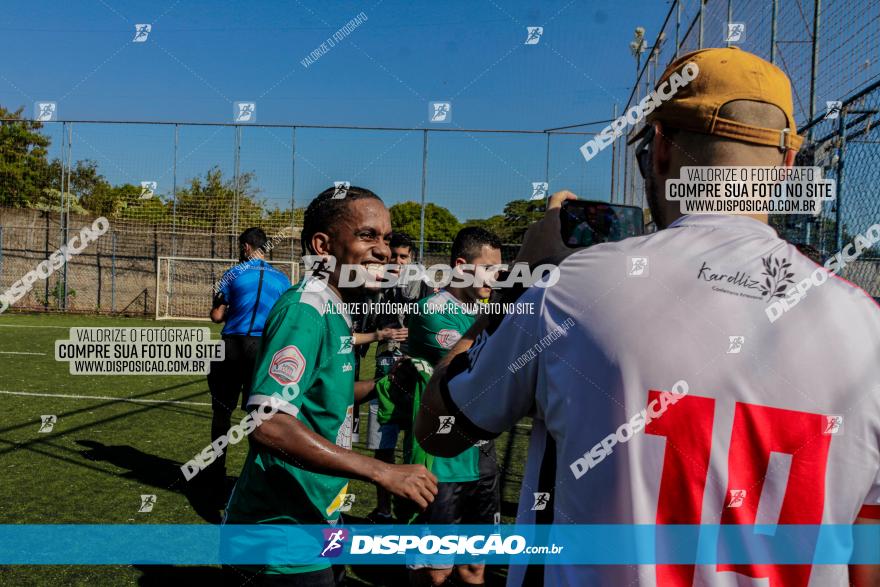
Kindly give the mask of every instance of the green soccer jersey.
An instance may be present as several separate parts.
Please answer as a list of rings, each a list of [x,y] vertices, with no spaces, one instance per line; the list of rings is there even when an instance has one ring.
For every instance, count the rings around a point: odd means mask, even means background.
[[[463,304],[445,289],[421,299],[419,303],[419,312],[410,318],[408,339],[410,354],[414,357],[423,359],[435,366],[464,334],[476,320],[476,316],[466,310]],[[438,457],[434,459],[432,471],[440,482],[463,482],[479,480],[479,448],[473,447],[454,457],[448,458]]]
[[[275,304],[267,319],[253,377],[248,410],[270,401],[281,412],[291,415],[317,434],[341,447],[350,449],[354,398],[354,357],[350,318],[342,312],[340,299],[320,281],[307,277],[304,281],[288,290]],[[292,460],[279,457],[261,445],[252,443],[243,469],[227,508],[226,523],[245,524],[320,524],[336,522],[347,491],[348,479],[311,472],[297,466]],[[267,572],[282,573],[304,572],[327,567],[330,563],[318,566],[273,567]]]

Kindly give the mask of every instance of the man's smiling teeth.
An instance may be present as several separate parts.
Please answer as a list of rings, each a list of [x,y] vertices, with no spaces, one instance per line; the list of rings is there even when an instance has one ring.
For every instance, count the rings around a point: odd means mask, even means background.
[[[373,263],[364,264],[368,274],[378,277],[382,275],[384,271],[384,266],[381,264]]]

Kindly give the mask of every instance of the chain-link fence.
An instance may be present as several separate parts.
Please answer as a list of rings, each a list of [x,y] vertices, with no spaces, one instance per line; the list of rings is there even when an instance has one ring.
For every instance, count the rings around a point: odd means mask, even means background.
[[[305,208],[318,193],[340,181],[376,190],[391,210],[393,229],[408,233],[418,245],[421,260],[429,264],[447,262],[451,241],[461,226],[480,225],[498,234],[504,243],[504,259],[512,259],[528,223],[539,216],[545,194],[564,187],[603,201],[610,195],[609,177],[594,171],[612,162],[611,149],[597,156],[589,173],[579,149],[593,133],[573,132],[398,129],[162,123],[64,122],[40,123],[18,119],[0,121],[0,291],[6,290],[99,216],[109,219],[111,230],[45,280],[38,280],[28,295],[13,305],[18,308],[94,312],[121,312],[154,315],[159,257],[188,258],[172,265],[191,275],[214,275],[217,263],[196,267],[200,259],[236,259],[238,233],[251,226],[260,226],[274,242],[271,258],[278,261],[299,261],[299,233]],[[169,285],[180,282],[174,275],[165,277]],[[205,297],[209,300],[211,283],[204,283]]]
[[[20,307],[153,313],[157,260],[160,256],[227,259],[237,257],[236,236],[246,227],[259,225],[270,235],[283,235],[272,254],[275,259],[296,261],[303,209],[317,193],[339,181],[375,189],[394,210],[393,228],[409,233],[417,242],[424,262],[444,262],[452,237],[461,226],[476,224],[496,231],[512,252],[537,209],[530,200],[538,190],[573,189],[582,197],[645,206],[642,179],[625,136],[586,165],[579,149],[593,134],[577,132],[503,131],[161,123],[31,122],[20,120],[0,120],[0,289],[8,288],[96,216],[107,216],[112,231],[48,279],[37,283]],[[729,45],[730,23],[743,24],[736,44],[775,63],[791,77],[797,126],[808,137],[798,162],[820,165],[838,182],[838,200],[817,218],[791,217],[773,219],[776,226],[792,241],[814,248],[820,258],[827,258],[852,236],[880,219],[880,205],[870,189],[880,158],[876,132],[880,70],[880,3],[851,0],[674,0],[658,33],[644,53],[636,52],[636,82],[623,113],[652,90],[665,65],[678,56],[701,47]],[[864,256],[843,273],[876,296],[880,295],[876,260]],[[826,102],[842,101],[839,117],[826,119]]]
[[[653,89],[664,68],[675,58],[698,48],[736,46],[765,58],[781,68],[791,80],[798,131],[807,137],[796,164],[823,166],[826,176],[837,180],[837,202],[824,208],[820,217],[787,216],[770,219],[788,240],[811,249],[821,261],[837,252],[852,237],[880,220],[880,202],[873,191],[880,172],[880,146],[875,128],[880,110],[880,42],[880,3],[856,0],[674,0],[653,44],[645,43],[645,54],[637,53],[641,67],[632,93],[623,113]],[[634,157],[635,144],[627,146],[628,139],[640,130],[641,125],[617,141],[622,163],[611,170],[615,174],[613,200],[645,207],[643,182]],[[876,297],[880,296],[880,260],[867,255],[848,265],[842,274]],[[828,118],[829,102],[843,102],[838,118]]]

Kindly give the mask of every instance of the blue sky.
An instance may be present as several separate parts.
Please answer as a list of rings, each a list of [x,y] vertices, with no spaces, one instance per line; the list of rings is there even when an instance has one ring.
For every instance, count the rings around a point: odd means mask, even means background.
[[[0,105],[32,111],[34,100],[57,100],[59,117],[66,120],[112,120],[231,123],[234,101],[256,101],[258,123],[536,130],[610,118],[615,101],[623,106],[633,85],[634,62],[628,48],[635,26],[643,26],[652,40],[668,9],[667,1],[506,1],[434,2],[391,0],[372,2],[241,2],[77,0],[73,2],[11,3],[0,16],[0,47],[6,57],[0,77]],[[346,180],[376,190],[389,203],[420,198],[423,133],[298,129],[296,136],[296,170],[291,165],[291,130],[255,127],[243,129],[241,169],[256,172],[262,197],[279,206],[289,205],[292,189],[300,206],[335,180]],[[429,138],[427,200],[446,206],[461,219],[498,214],[506,201],[530,196],[531,182],[544,180],[546,144],[544,135],[432,133]],[[73,159],[94,159],[112,182],[158,180],[160,194],[170,194],[174,128],[167,125],[74,125]],[[586,137],[557,135],[550,143],[550,191],[569,187],[584,197],[608,199],[610,177],[610,149],[587,164],[577,150]],[[232,173],[234,132],[231,127],[180,127],[178,185],[215,164]],[[368,19],[307,68],[299,62],[361,11]],[[428,101],[451,100],[452,125],[432,125],[428,120]],[[153,24],[146,43],[132,43],[135,23]],[[527,25],[545,27],[538,45],[525,45]],[[58,124],[46,126],[58,145]]]

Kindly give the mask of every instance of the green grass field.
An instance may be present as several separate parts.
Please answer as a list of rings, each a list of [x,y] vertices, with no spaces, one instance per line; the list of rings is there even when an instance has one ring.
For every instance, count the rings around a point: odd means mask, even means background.
[[[0,428],[0,469],[4,477],[0,489],[0,520],[5,524],[181,524],[218,523],[218,513],[206,507],[180,474],[180,466],[210,442],[210,398],[204,376],[107,375],[103,376],[69,375],[68,363],[54,360],[54,340],[67,339],[70,326],[206,326],[206,322],[189,323],[87,316],[3,314],[0,318],[0,402],[4,416]],[[218,578],[219,568],[206,567],[92,566],[0,566],[0,585],[175,585],[185,581]],[[519,428],[508,447],[507,433],[497,441],[499,463],[512,464],[502,475],[504,521],[513,521],[527,442],[527,433]],[[374,509],[375,488],[356,480],[350,489],[356,496],[351,517],[362,517]],[[247,451],[246,441],[228,450],[227,474],[238,476]],[[385,582],[366,569],[349,571],[351,585],[379,585]],[[138,513],[142,493],[158,496],[152,513]],[[55,414],[58,420],[51,433],[38,433],[42,415]],[[361,367],[362,380],[373,375],[372,349]],[[362,417],[361,441],[366,439],[365,421]],[[355,445],[356,450],[368,454],[362,442]],[[233,415],[233,424],[246,415],[238,412]],[[219,326],[211,325],[215,337],[219,337]],[[492,570],[496,581],[500,570]]]

